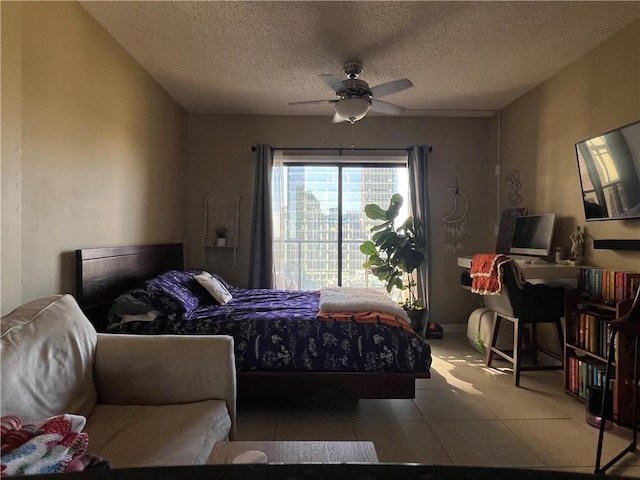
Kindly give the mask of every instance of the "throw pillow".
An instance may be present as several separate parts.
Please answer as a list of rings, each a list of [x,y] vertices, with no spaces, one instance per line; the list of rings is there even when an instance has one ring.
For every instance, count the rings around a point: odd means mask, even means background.
[[[195,276],[196,281],[206,289],[221,305],[225,305],[232,299],[232,295],[224,285],[217,279],[207,272],[203,272],[200,274]]]

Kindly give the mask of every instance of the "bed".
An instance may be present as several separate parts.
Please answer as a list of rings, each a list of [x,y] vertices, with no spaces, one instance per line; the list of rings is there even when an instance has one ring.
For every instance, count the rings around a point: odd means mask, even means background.
[[[286,291],[263,289],[240,289],[226,283],[224,279],[213,275],[234,297],[227,305],[219,305],[197,282],[190,280],[203,270],[183,270],[183,244],[151,245],[81,249],[76,251],[77,298],[85,313],[99,331],[115,333],[154,334],[231,334],[235,340],[239,398],[415,398],[415,378],[430,378],[431,353],[428,343],[409,328],[402,328],[389,322],[350,322],[338,316],[320,320],[316,318],[321,300],[319,291]],[[142,319],[148,313],[140,312],[140,316],[127,316],[121,306],[149,294],[153,285],[162,287],[166,283],[186,285],[190,291],[187,300],[167,300],[164,294],[141,299],[153,307],[155,315]]]

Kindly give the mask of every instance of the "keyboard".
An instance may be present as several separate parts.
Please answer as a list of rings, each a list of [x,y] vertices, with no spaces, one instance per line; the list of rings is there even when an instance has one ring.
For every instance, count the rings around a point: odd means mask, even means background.
[[[528,264],[532,262],[536,257],[529,256],[523,255],[513,255],[509,254],[508,256],[517,264]]]
[[[548,263],[538,257],[534,257],[527,255],[508,255],[508,257],[519,265],[524,265],[532,263],[538,263],[536,264],[544,263]]]
[[[532,264],[545,264],[550,263],[540,258],[532,256],[508,255],[515,263],[519,265]]]

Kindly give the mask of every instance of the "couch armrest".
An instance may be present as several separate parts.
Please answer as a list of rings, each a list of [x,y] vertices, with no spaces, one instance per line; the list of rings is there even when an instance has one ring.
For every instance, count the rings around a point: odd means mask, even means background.
[[[233,425],[232,434],[235,428],[236,414],[236,376],[233,338],[225,335],[208,336],[202,335],[162,335],[156,336],[113,334],[98,334],[94,370],[94,380],[98,395],[98,403],[128,405],[156,405],[186,403],[214,399],[221,399],[226,401]]]

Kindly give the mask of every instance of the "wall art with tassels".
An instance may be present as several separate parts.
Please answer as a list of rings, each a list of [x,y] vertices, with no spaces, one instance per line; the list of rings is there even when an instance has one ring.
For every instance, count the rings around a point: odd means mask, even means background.
[[[442,217],[444,232],[445,248],[450,251],[456,251],[461,249],[466,245],[469,236],[468,217],[469,202],[467,196],[459,189],[457,178],[455,188],[448,188],[446,189],[451,195],[453,199],[453,208],[446,216]]]

